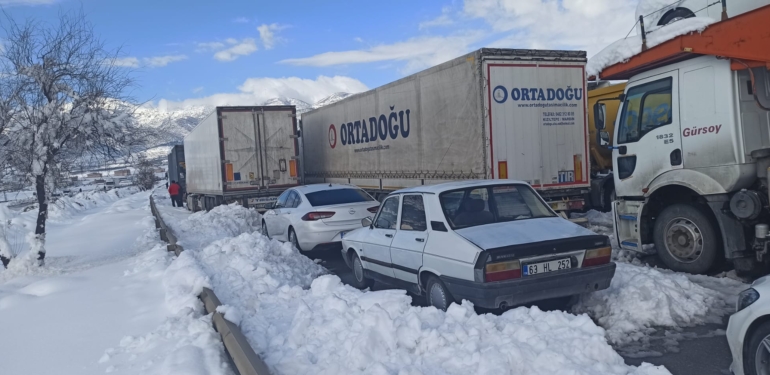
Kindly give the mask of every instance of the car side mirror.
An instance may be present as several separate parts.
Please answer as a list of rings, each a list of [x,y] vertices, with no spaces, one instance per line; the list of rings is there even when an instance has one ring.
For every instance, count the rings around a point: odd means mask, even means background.
[[[594,114],[594,127],[600,131],[605,129],[606,125],[606,105],[603,103],[595,103],[593,108]]]
[[[599,145],[603,147],[606,147],[610,145],[610,142],[609,133],[605,131],[600,131],[599,134]]]
[[[372,223],[373,223],[372,218],[373,217],[366,217],[361,220],[362,227],[371,227]]]

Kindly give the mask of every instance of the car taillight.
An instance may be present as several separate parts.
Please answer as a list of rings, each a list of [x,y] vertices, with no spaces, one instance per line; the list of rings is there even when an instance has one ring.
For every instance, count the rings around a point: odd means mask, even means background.
[[[335,212],[310,212],[301,217],[301,220],[306,221],[314,221],[322,219],[330,218],[330,217],[334,216]]]
[[[377,213],[377,212],[379,208],[379,206],[374,206],[367,209],[370,213]]]
[[[521,277],[521,269],[519,260],[511,261],[487,264],[485,267],[485,281],[490,282],[506,280]]]
[[[604,247],[586,251],[582,266],[586,267],[598,265],[610,263],[612,250],[611,247]]]

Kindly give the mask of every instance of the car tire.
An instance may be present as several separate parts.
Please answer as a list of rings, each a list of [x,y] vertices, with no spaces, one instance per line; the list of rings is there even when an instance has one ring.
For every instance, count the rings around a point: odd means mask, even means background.
[[[688,204],[675,204],[664,209],[656,219],[654,226],[654,241],[658,256],[666,266],[675,271],[701,275],[711,269],[714,265],[721,247],[721,241],[717,233],[717,229],[713,222],[703,208]]]
[[[304,251],[299,245],[297,236],[293,228],[289,228],[289,234],[288,238],[290,243],[298,250],[300,251]]]
[[[437,276],[430,276],[426,285],[426,299],[428,304],[435,307],[440,310],[445,311],[455,301],[449,291]]]
[[[764,341],[770,343],[770,320],[760,325],[753,330],[753,332],[748,332],[746,338],[744,339],[746,343],[745,349],[743,352],[743,365],[745,375],[758,375],[762,374],[758,370],[758,366],[760,365],[766,366],[766,363],[762,363],[770,360],[770,352],[763,342]]]
[[[689,10],[684,8],[680,8],[673,11],[667,14],[659,21],[658,25],[662,26],[670,24],[679,21],[683,19],[695,17],[694,13]]]
[[[363,266],[361,261],[357,254],[352,254],[352,264],[351,268],[353,272],[353,280],[351,285],[358,289],[363,290],[369,288],[373,285],[374,281],[370,279],[365,276]]]
[[[266,223],[263,219],[262,224],[262,235],[270,239],[270,238],[267,227]]]

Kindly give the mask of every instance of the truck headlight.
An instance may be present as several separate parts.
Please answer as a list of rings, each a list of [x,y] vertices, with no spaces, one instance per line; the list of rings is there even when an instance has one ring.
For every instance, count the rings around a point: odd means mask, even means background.
[[[754,288],[750,288],[743,291],[739,294],[736,309],[736,313],[744,309],[752,304],[758,300],[760,296],[758,292]]]

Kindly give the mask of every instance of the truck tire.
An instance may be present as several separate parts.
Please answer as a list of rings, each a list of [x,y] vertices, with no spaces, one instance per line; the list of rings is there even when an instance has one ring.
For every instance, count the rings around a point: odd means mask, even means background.
[[[351,285],[358,289],[363,290],[372,286],[374,282],[372,279],[367,278],[364,274],[364,270],[360,259],[357,254],[352,254],[352,262],[353,280]]]
[[[429,276],[426,288],[426,297],[428,304],[435,307],[440,310],[445,311],[455,301],[449,291],[437,276]]]
[[[716,226],[704,210],[699,207],[689,204],[676,204],[665,208],[657,218],[654,227],[654,240],[659,258],[671,269],[675,271],[696,274],[703,274],[714,266],[720,247],[720,242]]]
[[[670,24],[679,21],[683,19],[695,17],[693,12],[685,8],[681,8],[673,11],[662,17],[658,24],[661,26]]]

